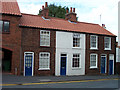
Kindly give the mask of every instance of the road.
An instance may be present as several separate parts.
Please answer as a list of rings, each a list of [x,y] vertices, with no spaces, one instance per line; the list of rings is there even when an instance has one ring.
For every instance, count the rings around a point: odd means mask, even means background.
[[[66,81],[52,82],[45,82],[31,83],[24,83],[17,85],[19,84],[3,84],[3,88],[118,88],[119,84],[118,86],[119,82],[118,84],[118,79],[99,79],[95,80],[86,80],[72,81]]]

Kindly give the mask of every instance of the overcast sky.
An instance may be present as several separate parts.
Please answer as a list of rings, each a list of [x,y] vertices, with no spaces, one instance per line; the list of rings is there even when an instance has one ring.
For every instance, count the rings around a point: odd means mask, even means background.
[[[118,35],[118,3],[120,0],[17,0],[20,8],[20,11],[23,13],[33,14],[37,15],[38,14],[40,9],[41,9],[45,2],[48,2],[48,5],[54,3],[56,5],[66,6],[70,8],[71,7],[76,8],[77,18],[78,16],[78,21],[85,22],[100,24],[101,26],[101,24],[105,24],[107,29],[108,30],[112,32],[113,34]],[[101,18],[100,20],[100,16],[101,14]]]

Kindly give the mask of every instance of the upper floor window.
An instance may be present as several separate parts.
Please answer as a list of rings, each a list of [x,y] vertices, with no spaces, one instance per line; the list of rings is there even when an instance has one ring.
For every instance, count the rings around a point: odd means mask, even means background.
[[[1,21],[0,19],[0,32],[10,32],[9,27],[10,29],[9,22],[10,21]]]
[[[50,53],[48,52],[40,52],[39,55],[39,70],[49,70],[50,68]]]
[[[42,30],[40,32],[40,46],[50,46],[50,31]]]
[[[80,34],[78,33],[73,33],[73,47],[80,47]]]
[[[97,54],[90,54],[90,68],[97,68]]]
[[[72,65],[73,68],[80,68],[81,64],[80,66],[81,63],[80,62],[80,54],[73,54]]]
[[[104,46],[105,50],[111,50],[111,38],[109,37],[105,37],[104,40],[104,44],[105,48]]]
[[[97,49],[98,47],[97,48],[97,43],[98,37],[95,35],[91,35],[90,38],[90,49]]]

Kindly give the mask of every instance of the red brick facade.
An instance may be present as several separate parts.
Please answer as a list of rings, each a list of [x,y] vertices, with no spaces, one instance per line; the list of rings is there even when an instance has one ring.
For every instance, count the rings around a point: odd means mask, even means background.
[[[109,54],[114,54],[114,67],[116,64],[116,48],[115,44],[116,42],[116,38],[115,37],[111,37],[111,43],[112,41],[111,46],[111,50],[104,50],[104,39],[105,35],[97,35],[98,37],[98,50],[90,50],[90,35],[92,34],[86,34],[86,56],[85,54],[86,59],[85,64],[85,68],[86,74],[93,74],[91,75],[96,74],[98,74],[96,75],[100,74],[101,70],[100,66],[101,64],[101,59],[100,61],[101,57],[101,54],[106,54],[107,56],[107,69],[106,74],[109,74]],[[98,68],[92,69],[90,69],[90,55],[91,53],[95,53],[98,54]],[[115,72],[115,67],[114,70]]]
[[[1,20],[6,21],[10,21],[10,33],[2,33],[2,49],[4,49],[12,51],[12,55],[11,68],[11,73],[19,75],[20,74],[19,70],[20,72],[20,54],[21,40],[21,29],[19,27],[19,23],[20,17],[16,16],[8,15],[2,15],[2,16]]]
[[[48,47],[40,46],[40,31],[41,29],[26,28],[22,28],[22,40],[21,38],[22,42],[22,48],[21,46],[22,50],[22,63],[21,68],[22,66],[22,72],[24,72],[24,67],[23,69],[24,65],[24,59],[23,55],[24,57],[24,52],[30,51],[34,52],[34,71],[33,69],[34,75],[54,75],[55,73],[55,45],[56,41],[55,43],[56,37],[56,32],[51,30],[49,30],[50,32],[50,47]],[[39,68],[39,53],[42,52],[49,52],[50,54],[50,70],[38,70]]]

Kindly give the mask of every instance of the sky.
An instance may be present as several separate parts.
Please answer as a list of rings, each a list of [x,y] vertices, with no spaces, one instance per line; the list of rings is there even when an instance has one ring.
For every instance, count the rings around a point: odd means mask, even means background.
[[[64,6],[76,8],[77,18],[78,16],[78,21],[83,22],[93,23],[100,24],[100,25],[105,24],[107,30],[108,30],[114,34],[118,36],[118,3],[120,0],[17,0],[18,2],[19,8],[20,6],[20,11],[23,13],[33,14],[37,15],[38,14],[40,9],[41,9],[45,2],[48,2],[48,6],[50,4],[54,4],[59,6],[60,5],[64,7]],[[118,38],[117,39],[118,41]]]

